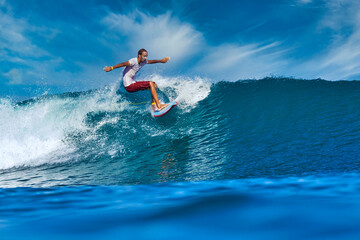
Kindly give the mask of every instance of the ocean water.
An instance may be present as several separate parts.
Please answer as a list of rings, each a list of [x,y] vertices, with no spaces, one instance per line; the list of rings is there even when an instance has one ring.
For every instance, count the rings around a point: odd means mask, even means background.
[[[260,239],[360,239],[360,81],[346,81],[302,80],[283,78],[212,83],[203,78],[167,78],[155,75],[151,78],[159,85],[161,101],[177,101],[179,105],[161,118],[152,118],[149,109],[150,92],[146,91],[129,94],[114,86],[92,91],[45,95],[19,102],[3,97],[0,101],[0,239]]]

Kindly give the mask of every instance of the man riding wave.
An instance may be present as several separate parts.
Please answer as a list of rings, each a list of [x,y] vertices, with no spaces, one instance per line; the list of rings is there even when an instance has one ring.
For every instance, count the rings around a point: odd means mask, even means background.
[[[109,72],[117,68],[125,67],[123,74],[123,84],[127,92],[137,92],[137,91],[150,89],[152,98],[152,103],[154,110],[159,111],[166,107],[169,104],[163,104],[159,101],[156,89],[157,87],[156,83],[152,81],[135,81],[135,76],[138,71],[146,64],[162,63],[167,63],[170,59],[170,57],[166,57],[160,60],[147,60],[148,52],[144,49],[139,49],[137,58],[133,58],[127,61],[110,67],[106,66],[103,71]]]

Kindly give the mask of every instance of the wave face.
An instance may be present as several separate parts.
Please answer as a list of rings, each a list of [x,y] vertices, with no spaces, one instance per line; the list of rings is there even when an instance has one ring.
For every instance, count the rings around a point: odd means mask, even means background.
[[[319,80],[301,80],[272,78],[250,81],[209,83],[202,79],[166,78],[152,76],[161,90],[159,94],[162,101],[178,101],[179,105],[163,118],[152,118],[149,112],[149,91],[130,94],[110,88],[93,91],[44,96],[15,104],[3,98],[0,103],[0,130],[2,134],[0,141],[0,168],[2,172],[0,179],[3,186],[47,186],[89,184],[111,185],[118,184],[139,184],[170,181],[220,180],[225,179],[332,174],[359,171],[360,119],[360,82],[331,82]]]

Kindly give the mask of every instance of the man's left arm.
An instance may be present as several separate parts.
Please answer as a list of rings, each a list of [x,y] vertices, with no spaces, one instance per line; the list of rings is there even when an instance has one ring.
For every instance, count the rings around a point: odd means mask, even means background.
[[[147,64],[162,63],[167,63],[170,59],[170,57],[166,57],[160,60],[147,60]]]

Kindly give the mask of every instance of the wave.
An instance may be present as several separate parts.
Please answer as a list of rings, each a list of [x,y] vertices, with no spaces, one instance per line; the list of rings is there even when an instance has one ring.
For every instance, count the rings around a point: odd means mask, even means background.
[[[86,142],[97,137],[97,131],[107,124],[120,124],[126,128],[126,122],[128,117],[138,112],[142,116],[147,115],[150,93],[128,94],[122,91],[116,92],[118,86],[111,86],[101,89],[92,91],[67,93],[57,95],[41,96],[14,104],[8,99],[0,99],[0,131],[2,135],[0,142],[0,169],[4,169],[22,166],[35,166],[47,163],[56,163],[71,160],[77,149],[73,143],[75,136],[82,136]],[[210,84],[199,78],[192,79],[176,78],[165,78],[155,75],[150,80],[156,81],[158,85],[166,94],[160,94],[160,101],[174,100],[180,102],[180,108],[186,111],[194,107],[197,103],[207,96],[210,91]],[[90,118],[94,118],[91,123]]]
[[[163,117],[155,119],[149,113],[150,92],[146,91],[130,94],[113,87],[92,91],[45,96],[14,104],[2,98],[0,106],[1,121],[0,130],[3,134],[0,140],[0,169],[6,169],[54,164],[63,168],[64,176],[72,176],[75,168],[85,178],[76,178],[83,184],[147,183],[173,180],[177,181],[223,179],[321,174],[358,171],[360,164],[357,160],[360,156],[358,149],[360,141],[360,82],[354,81],[331,82],[320,80],[300,80],[284,78],[271,78],[233,82],[220,82],[211,84],[208,80],[199,78],[165,78],[154,74],[151,79],[157,83],[160,90],[159,96],[162,101],[179,101],[179,106]],[[98,178],[96,174],[107,177]],[[82,164],[86,164],[89,169],[85,168]],[[66,166],[57,163],[66,163]]]

